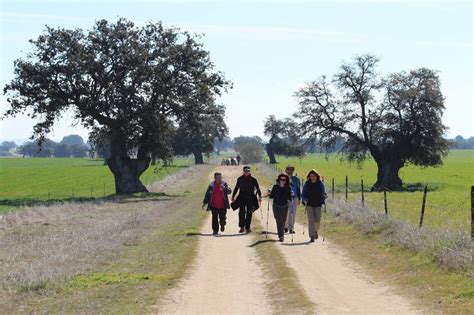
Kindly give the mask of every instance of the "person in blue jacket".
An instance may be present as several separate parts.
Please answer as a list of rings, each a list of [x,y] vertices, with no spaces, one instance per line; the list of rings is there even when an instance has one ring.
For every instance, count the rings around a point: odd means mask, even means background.
[[[295,170],[295,167],[291,165],[288,165],[285,170],[285,171],[288,176],[290,180],[290,185],[292,193],[292,201],[289,203],[287,216],[284,230],[286,234],[288,231],[290,234],[294,234],[295,219],[296,213],[301,201],[301,183],[298,177],[293,175]]]
[[[326,194],[324,184],[321,176],[316,170],[312,169],[307,175],[307,179],[303,187],[302,196],[303,206],[305,204],[308,221],[308,230],[310,238],[310,242],[314,242],[318,237],[318,232],[320,228],[321,212],[322,206],[325,202]]]

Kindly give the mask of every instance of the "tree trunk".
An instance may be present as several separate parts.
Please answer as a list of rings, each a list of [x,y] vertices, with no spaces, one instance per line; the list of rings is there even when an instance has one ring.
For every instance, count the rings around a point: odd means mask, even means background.
[[[266,151],[269,158],[269,163],[272,164],[277,164],[277,163],[273,148],[272,147],[270,144],[267,144],[266,147]]]
[[[140,178],[144,171],[148,168],[150,163],[150,159],[135,159],[116,157],[111,157],[108,161],[108,165],[110,169],[114,175],[115,180],[116,194],[131,194],[139,192],[148,192],[147,188],[141,183]]]
[[[204,162],[203,155],[201,151],[196,151],[194,152],[193,153],[193,154],[195,158],[195,163],[196,165],[200,165],[204,164]]]
[[[146,152],[139,148],[136,160],[132,159],[128,156],[128,152],[126,148],[124,136],[120,129],[111,129],[110,136],[111,151],[110,158],[107,159],[107,165],[114,175],[115,182],[116,194],[123,194],[127,195],[140,192],[148,192],[147,188],[140,182],[140,177],[150,165],[151,158],[146,155]]]
[[[394,190],[400,190],[402,186],[402,181],[398,175],[399,171],[403,166],[403,161],[387,161],[381,160],[383,161],[376,161],[378,169],[377,176],[377,181],[373,186],[371,190],[373,191]]]

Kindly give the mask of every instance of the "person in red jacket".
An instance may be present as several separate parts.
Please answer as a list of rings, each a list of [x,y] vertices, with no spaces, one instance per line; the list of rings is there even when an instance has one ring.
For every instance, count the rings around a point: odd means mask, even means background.
[[[231,207],[228,199],[228,195],[232,192],[227,183],[222,180],[222,174],[217,172],[214,175],[214,181],[211,182],[206,191],[203,202],[203,209],[207,205],[207,211],[211,210],[212,214],[212,225],[213,235],[218,236],[219,224],[221,232],[225,231],[227,209]]]

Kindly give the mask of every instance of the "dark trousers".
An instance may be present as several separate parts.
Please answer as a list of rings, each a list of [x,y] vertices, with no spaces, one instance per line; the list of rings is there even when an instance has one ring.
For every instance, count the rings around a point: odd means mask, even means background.
[[[288,211],[288,205],[282,206],[276,205],[274,202],[272,207],[273,211],[274,217],[276,221],[278,236],[281,237],[284,235],[284,229],[286,221],[286,219]]]
[[[211,208],[212,216],[212,229],[214,233],[218,233],[219,227],[219,222],[221,227],[226,225],[226,219],[227,209],[219,209]]]
[[[239,227],[245,227],[247,230],[250,229],[251,221],[252,221],[253,209],[254,206],[252,201],[247,201],[242,200],[240,203],[239,216]]]

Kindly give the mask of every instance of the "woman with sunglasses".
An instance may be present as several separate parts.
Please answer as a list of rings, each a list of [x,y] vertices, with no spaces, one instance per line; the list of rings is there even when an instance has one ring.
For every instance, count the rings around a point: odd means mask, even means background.
[[[285,174],[281,174],[278,176],[277,183],[273,187],[271,191],[269,196],[273,201],[273,212],[276,222],[279,240],[280,242],[284,242],[284,229],[287,216],[288,208],[289,204],[292,200],[292,196],[291,189],[289,183],[289,176]]]

